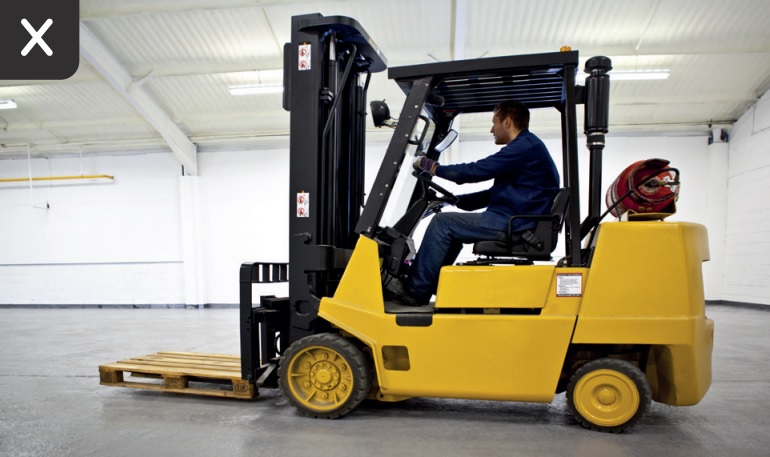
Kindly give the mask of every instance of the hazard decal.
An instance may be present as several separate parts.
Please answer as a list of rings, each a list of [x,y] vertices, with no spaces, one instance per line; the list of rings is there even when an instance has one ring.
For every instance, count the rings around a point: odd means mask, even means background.
[[[298,54],[298,70],[302,71],[311,69],[311,44],[303,44],[299,45]]]
[[[296,216],[300,218],[305,218],[310,217],[309,210],[310,208],[309,203],[310,197],[309,193],[301,192],[297,193],[297,197],[296,201],[297,206],[296,211]]]

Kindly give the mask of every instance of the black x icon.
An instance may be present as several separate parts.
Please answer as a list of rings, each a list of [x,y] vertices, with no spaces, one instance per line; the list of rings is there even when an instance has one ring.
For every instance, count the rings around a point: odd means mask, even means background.
[[[30,40],[21,52],[22,56],[27,56],[31,50],[35,45],[39,45],[48,56],[52,56],[53,52],[46,42],[42,38],[45,33],[53,23],[52,19],[48,18],[39,30],[35,30],[25,17],[21,22],[25,29],[29,32],[32,37]]]
[[[79,0],[26,0],[3,2],[3,12],[0,19],[0,59],[4,63],[0,68],[0,79],[28,80],[43,79],[65,79],[73,75],[79,66]]]

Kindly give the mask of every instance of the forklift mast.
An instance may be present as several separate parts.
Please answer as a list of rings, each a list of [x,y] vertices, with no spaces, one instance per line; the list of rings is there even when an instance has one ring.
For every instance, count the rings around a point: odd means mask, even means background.
[[[292,341],[316,332],[317,312],[321,297],[333,294],[358,236],[354,231],[364,202],[364,173],[366,114],[366,96],[371,74],[387,69],[387,61],[375,43],[358,22],[348,17],[309,14],[292,17],[291,42],[284,45],[284,83],[283,108],[290,112],[290,129],[289,262],[281,264],[260,262],[243,264],[240,271],[242,368],[244,379],[255,381],[260,372],[259,367]],[[289,281],[289,298],[261,297],[261,307],[252,308],[252,283]],[[280,335],[278,340],[272,338],[273,332]]]
[[[320,298],[333,293],[340,278],[347,252],[354,248],[357,236],[354,232],[364,200],[364,164],[366,113],[366,94],[371,73],[386,70],[386,59],[358,22],[347,17],[325,17],[317,14],[292,17],[292,42],[284,45],[284,107],[290,114],[290,173],[290,199],[289,292],[293,326],[292,341],[303,334],[310,334]]]
[[[558,110],[561,116],[563,181],[571,196],[565,223],[565,266],[588,266],[590,255],[581,250],[581,242],[600,221],[601,155],[607,130],[610,60],[604,56],[590,59],[586,65],[586,87],[575,85],[579,54],[574,51],[463,60],[390,68],[388,74],[407,95],[395,131],[365,202],[364,170],[367,91],[371,74],[388,69],[386,59],[358,21],[347,17],[310,14],[292,17],[291,42],[284,45],[284,108],[290,112],[289,262],[280,264],[260,262],[242,264],[240,274],[241,348],[243,378],[259,385],[273,385],[275,365],[283,350],[300,338],[328,330],[329,323],[317,317],[321,298],[333,296],[359,235],[378,241],[384,273],[397,274],[414,250],[411,235],[439,187],[427,177],[411,176],[411,160],[421,154],[438,161],[442,150],[439,146],[450,134],[453,120],[461,113],[492,112],[498,102],[508,99],[520,100],[531,109],[549,108]],[[591,153],[589,213],[581,225],[580,219],[576,104],[585,104],[585,131]],[[398,220],[389,227],[381,224],[397,180],[406,181],[407,195],[412,185],[407,209],[397,213]],[[253,306],[252,283],[289,282],[289,297],[261,297],[259,306]]]

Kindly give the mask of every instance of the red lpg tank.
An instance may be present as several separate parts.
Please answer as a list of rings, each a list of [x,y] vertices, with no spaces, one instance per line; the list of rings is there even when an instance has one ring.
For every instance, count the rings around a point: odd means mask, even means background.
[[[636,162],[626,168],[615,180],[606,193],[605,202],[610,211],[616,218],[628,211],[632,211],[636,213],[648,213],[671,212],[666,210],[678,198],[679,188],[679,174],[677,169],[668,166],[670,162],[668,160],[655,158]]]

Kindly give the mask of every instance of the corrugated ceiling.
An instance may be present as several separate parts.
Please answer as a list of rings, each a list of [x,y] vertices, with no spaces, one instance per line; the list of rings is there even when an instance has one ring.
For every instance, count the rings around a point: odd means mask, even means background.
[[[611,92],[611,133],[650,132],[706,133],[709,123],[731,123],[770,87],[770,3],[765,0],[511,0],[350,0],[346,1],[194,0],[81,0],[81,22],[134,79],[129,91],[140,86],[183,133],[202,150],[236,146],[257,147],[254,138],[287,137],[289,116],[281,107],[281,94],[230,96],[227,86],[280,80],[283,43],[289,39],[291,15],[317,12],[354,17],[366,28],[393,66],[448,60],[457,55],[472,58],[555,51],[565,44],[579,51],[583,60],[595,55],[611,56],[615,70],[668,68],[672,74],[666,81],[613,81]],[[15,157],[29,144],[37,155],[51,155],[67,150],[106,152],[166,147],[159,132],[83,58],[78,72],[66,81],[0,81],[0,99],[15,99],[18,109],[0,111],[0,157]],[[400,90],[381,73],[372,78],[369,99],[387,99],[396,113],[403,98]],[[462,134],[487,134],[489,116],[469,116],[462,120]],[[536,115],[533,128],[546,133],[555,131],[550,112]]]

